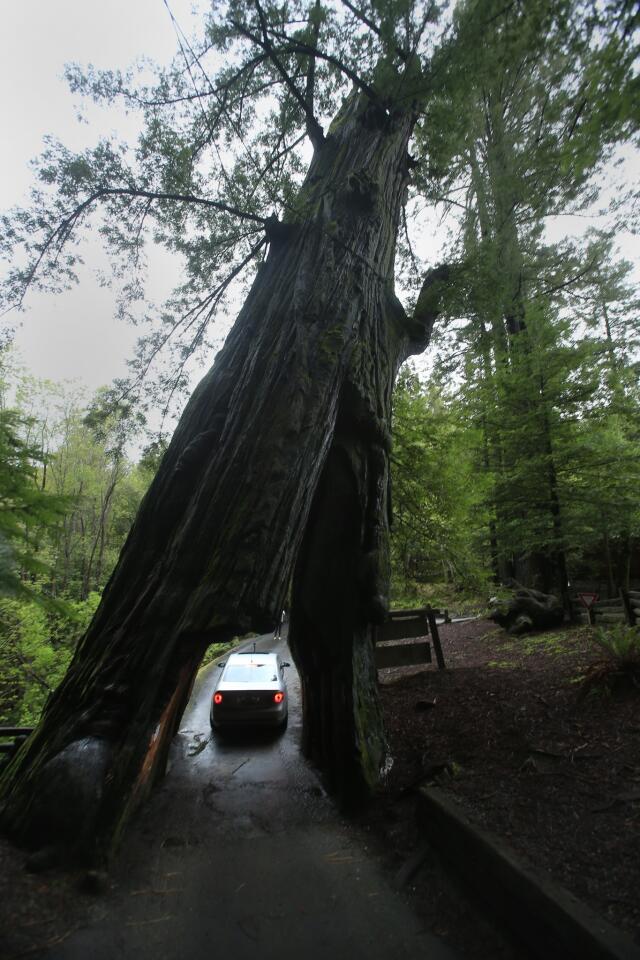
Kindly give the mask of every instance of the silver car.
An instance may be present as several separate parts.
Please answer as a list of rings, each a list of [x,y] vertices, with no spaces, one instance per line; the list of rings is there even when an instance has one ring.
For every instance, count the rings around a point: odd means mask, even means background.
[[[210,718],[212,728],[227,728],[237,726],[271,726],[285,728],[288,716],[288,701],[284,670],[290,663],[280,660],[278,654],[271,652],[254,652],[231,653],[227,660],[218,664],[222,670],[212,695]]]

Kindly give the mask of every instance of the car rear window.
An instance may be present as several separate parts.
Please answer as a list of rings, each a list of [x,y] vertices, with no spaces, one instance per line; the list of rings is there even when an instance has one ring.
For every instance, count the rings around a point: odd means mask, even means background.
[[[233,663],[228,665],[223,678],[225,682],[260,683],[276,681],[277,677],[276,671],[273,663],[255,662],[248,662],[246,663]]]

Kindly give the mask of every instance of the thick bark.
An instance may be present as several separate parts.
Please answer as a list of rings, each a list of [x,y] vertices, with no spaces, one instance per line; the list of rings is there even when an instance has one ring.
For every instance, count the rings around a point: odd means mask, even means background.
[[[392,384],[401,357],[423,346],[424,322],[409,321],[393,292],[395,237],[408,177],[407,145],[414,121],[412,110],[388,114],[359,94],[349,98],[315,153],[291,223],[269,225],[270,250],[222,351],[189,402],[156,477],[142,505],[99,608],[60,687],[49,700],[37,731],[10,767],[2,783],[2,820],[15,837],[36,843],[76,841],[83,852],[96,836],[109,846],[165,767],[167,749],[187,700],[193,677],[206,645],[250,629],[271,630],[282,604],[313,504],[313,519],[299,564],[292,640],[304,679],[306,742],[324,744],[314,753],[324,766],[342,769],[341,783],[362,789],[375,778],[384,747],[375,696],[368,622],[385,608],[388,438]],[[345,529],[341,544],[317,534],[337,513]],[[343,589],[335,575],[318,581],[313,572],[333,563],[347,572]],[[332,631],[318,610],[334,602],[340,629]],[[339,761],[332,758],[348,743]]]

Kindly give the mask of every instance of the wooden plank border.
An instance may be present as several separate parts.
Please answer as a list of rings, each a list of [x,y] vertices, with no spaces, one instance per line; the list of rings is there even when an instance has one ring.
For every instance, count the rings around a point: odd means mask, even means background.
[[[640,949],[625,932],[619,930],[551,879],[546,873],[522,862],[500,839],[476,826],[464,813],[457,802],[438,788],[425,786],[418,790],[418,821],[421,832],[459,877],[474,893],[500,924],[511,931],[512,936],[526,947],[527,955],[544,960],[559,958],[563,960],[640,960]]]
[[[439,670],[446,668],[436,618],[436,612],[428,605],[422,608],[402,609],[389,611],[386,621],[374,627],[374,642],[376,646],[376,660],[378,668],[413,665],[431,662],[430,644],[421,638],[431,637]],[[397,644],[393,646],[388,642],[408,639],[423,640],[414,644]],[[422,658],[420,651],[426,655]],[[383,649],[389,652],[380,653]],[[406,650],[407,646],[414,650]],[[388,647],[382,647],[386,643]]]

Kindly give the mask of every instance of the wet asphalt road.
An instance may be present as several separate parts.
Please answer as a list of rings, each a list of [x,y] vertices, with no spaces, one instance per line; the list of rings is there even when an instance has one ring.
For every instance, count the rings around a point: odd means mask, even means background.
[[[210,697],[218,670],[215,663],[201,671],[174,746],[170,770],[162,786],[131,829],[113,873],[111,891],[96,901],[93,920],[46,955],[51,960],[113,960],[117,958],[168,960],[228,957],[238,960],[281,960],[287,958],[354,960],[455,960],[452,951],[424,929],[398,893],[392,889],[358,835],[336,811],[311,767],[301,758],[298,746],[301,726],[299,682],[293,665],[287,672],[289,695],[289,725],[285,734],[235,734],[232,740],[212,736],[209,724]],[[270,636],[259,639],[257,649],[278,649]],[[281,657],[291,659],[284,644],[279,645]]]

